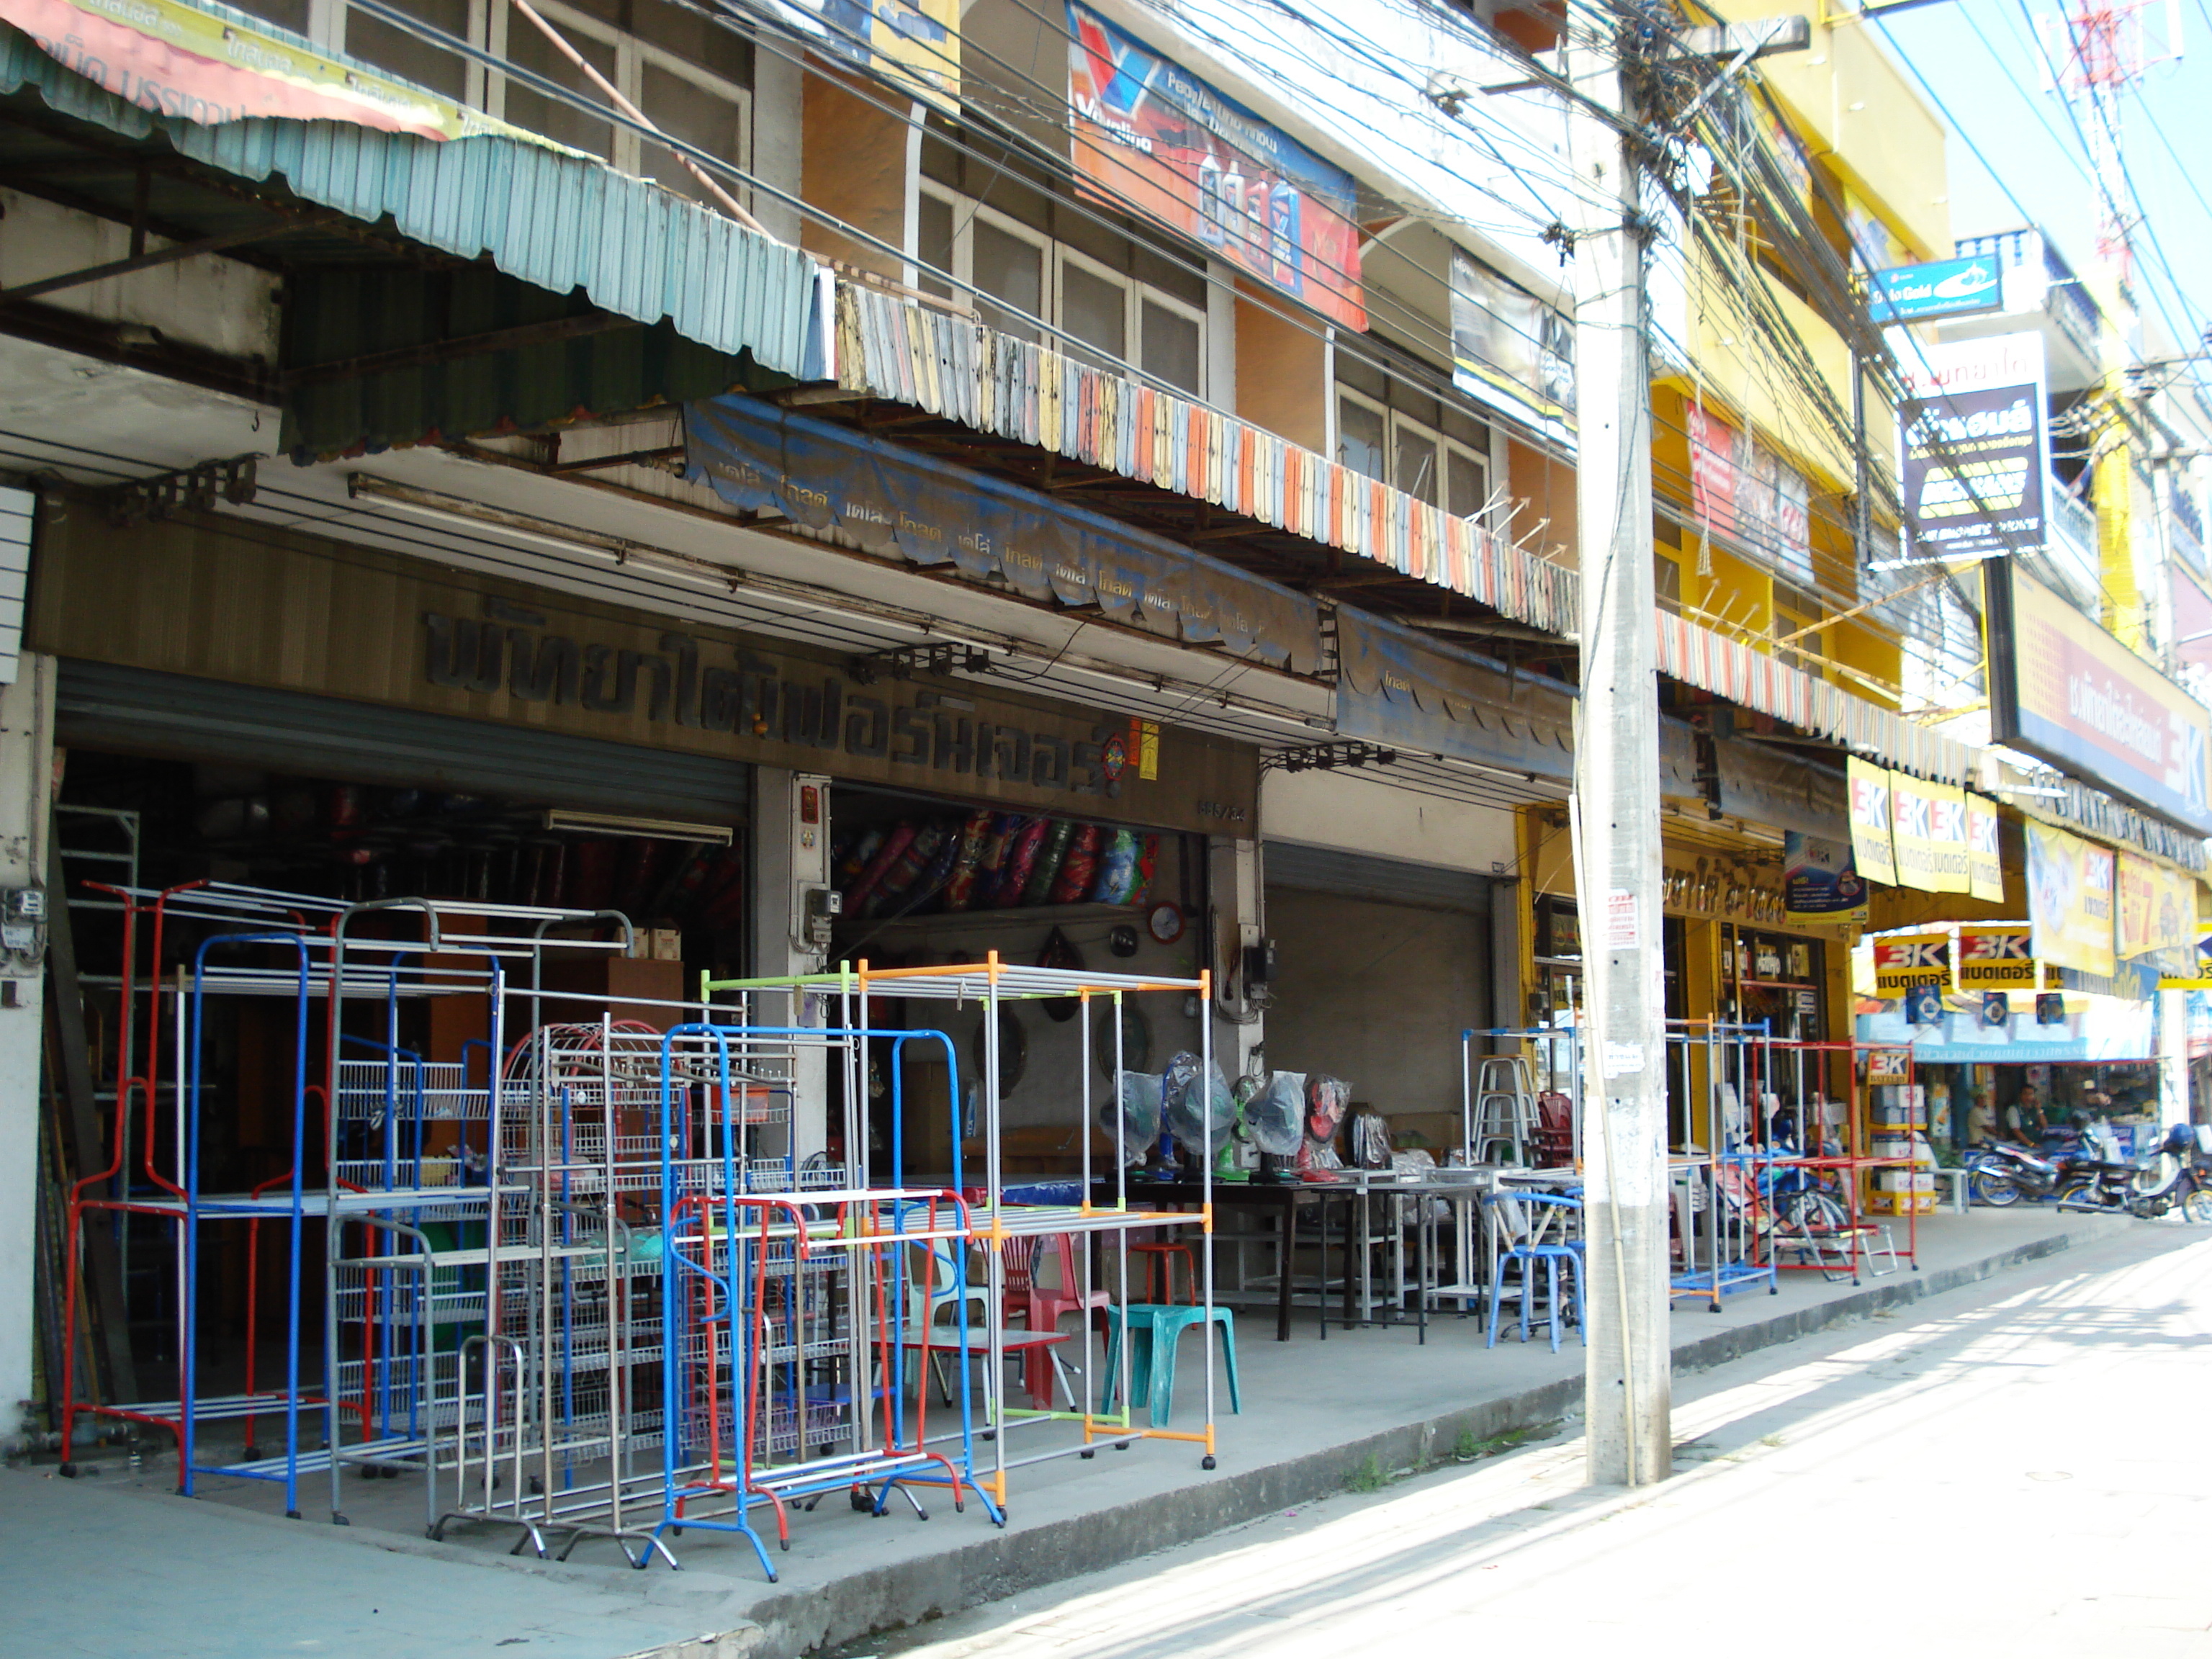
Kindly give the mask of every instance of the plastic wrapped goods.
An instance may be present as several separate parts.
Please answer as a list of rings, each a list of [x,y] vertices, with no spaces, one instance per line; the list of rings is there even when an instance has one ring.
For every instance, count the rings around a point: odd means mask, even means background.
[[[1340,1079],[1318,1073],[1309,1074],[1307,1081],[1307,1135],[1313,1142],[1326,1144],[1333,1142],[1349,1105],[1350,1085]]]
[[[995,814],[985,838],[969,908],[988,908],[995,904],[1014,839],[1028,820],[1019,814]]]
[[[1014,908],[1023,903],[1023,895],[1051,821],[1040,817],[1026,821],[1011,839],[993,901],[996,908]]]
[[[902,823],[885,832],[862,873],[845,893],[845,910],[849,914],[860,914],[890,869],[911,843],[915,832],[913,825]]]
[[[1075,825],[1069,820],[1053,820],[1040,846],[1024,887],[1021,902],[1024,906],[1037,906],[1046,903],[1073,835]]]
[[[1218,1064],[1202,1064],[1197,1056],[1185,1050],[1172,1056],[1162,1078],[1163,1111],[1168,1129],[1180,1139],[1194,1146],[1204,1143],[1218,1146],[1236,1118],[1236,1106],[1226,1079]]]
[[[1121,1073],[1118,1113],[1113,1098],[1101,1103],[1097,1115],[1098,1126],[1110,1140],[1121,1136],[1121,1155],[1125,1165],[1143,1163],[1158,1139],[1162,1115],[1162,1079],[1155,1074],[1132,1072]]]
[[[993,816],[988,810],[974,813],[964,822],[958,837],[955,854],[944,889],[943,908],[947,912],[967,911],[974,897],[981,864],[991,832]]]
[[[1049,903],[1066,904],[1081,902],[1089,893],[1098,866],[1100,844],[1105,833],[1098,824],[1077,825],[1047,898]]]
[[[945,840],[945,831],[934,825],[926,825],[914,832],[897,858],[883,876],[874,892],[870,896],[866,912],[870,916],[896,913],[908,893],[931,866]]]
[[[1128,830],[1113,830],[1102,840],[1097,875],[1089,895],[1093,902],[1127,903],[1137,881],[1137,866],[1142,847],[1139,837]]]

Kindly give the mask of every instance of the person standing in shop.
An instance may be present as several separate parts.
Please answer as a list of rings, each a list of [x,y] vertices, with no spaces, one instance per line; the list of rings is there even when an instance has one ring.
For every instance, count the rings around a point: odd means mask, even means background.
[[[2024,1085],[2014,1103],[2005,1110],[2004,1121],[2008,1137],[2019,1144],[2032,1149],[2039,1146],[2049,1126],[2038,1091],[2033,1085]]]
[[[1968,1119],[1967,1139],[1969,1145],[1978,1145],[1994,1140],[1997,1133],[1998,1118],[1992,1090],[1985,1086],[1976,1090]]]

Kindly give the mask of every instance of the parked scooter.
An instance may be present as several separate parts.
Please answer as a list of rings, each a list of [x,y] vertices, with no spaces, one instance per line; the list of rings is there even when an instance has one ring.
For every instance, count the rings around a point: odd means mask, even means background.
[[[1966,1161],[1968,1191],[1973,1201],[1996,1207],[2010,1206],[2024,1199],[2039,1200],[2050,1195],[2061,1184],[2059,1166],[2016,1145],[1984,1141],[1972,1149]]]
[[[2179,1210],[2185,1220],[2197,1224],[2212,1224],[2212,1158],[2207,1158],[2191,1126],[2178,1125],[2172,1127],[2156,1152],[2137,1163],[2077,1162],[2070,1165],[2057,1192],[2061,1209],[2129,1214],[2142,1219],[2156,1219]],[[2160,1167],[2168,1159],[2172,1165],[2161,1175]]]

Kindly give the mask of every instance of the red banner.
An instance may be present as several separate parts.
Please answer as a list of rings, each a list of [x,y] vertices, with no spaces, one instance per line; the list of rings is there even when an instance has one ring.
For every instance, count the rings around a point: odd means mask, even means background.
[[[1078,173],[1102,198],[1141,211],[1349,329],[1366,330],[1353,183],[1349,174],[1316,156],[1275,128],[1082,6],[1071,6],[1071,103],[1075,110],[1073,158]]]

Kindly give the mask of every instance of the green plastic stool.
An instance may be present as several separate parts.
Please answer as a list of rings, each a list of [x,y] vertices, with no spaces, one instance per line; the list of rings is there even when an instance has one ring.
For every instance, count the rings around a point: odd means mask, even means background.
[[[1137,1304],[1127,1310],[1131,1343],[1131,1406],[1149,1406],[1152,1425],[1160,1427],[1170,1419],[1176,1350],[1182,1333],[1192,1326],[1207,1322],[1208,1311],[1199,1306]],[[1211,1310],[1211,1322],[1219,1325],[1232,1413],[1241,1414],[1241,1386],[1236,1352],[1233,1310],[1218,1307]],[[1121,1309],[1109,1307],[1109,1333],[1103,1406],[1109,1410],[1120,1376],[1120,1351],[1123,1334]]]

